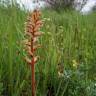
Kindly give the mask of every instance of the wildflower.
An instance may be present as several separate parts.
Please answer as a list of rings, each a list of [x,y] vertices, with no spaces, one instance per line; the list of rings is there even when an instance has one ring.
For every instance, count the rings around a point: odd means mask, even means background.
[[[78,64],[76,60],[72,60],[73,66],[73,67],[77,68],[78,66]]]
[[[58,73],[58,77],[64,77],[64,68],[63,64],[61,64],[59,63],[57,67]]]
[[[28,55],[29,56],[27,56],[24,58],[29,65],[31,66],[32,76],[32,96],[35,96],[35,63],[38,61],[39,57],[40,56],[35,56],[35,52],[37,49],[38,48],[42,46],[39,44],[38,43],[38,37],[42,35],[43,34],[39,31],[43,23],[42,22],[40,19],[40,16],[41,14],[39,10],[34,10],[33,13],[30,13],[27,19],[27,23],[26,21],[25,25],[26,23],[25,32],[26,37],[25,35],[26,39],[24,40],[23,41],[23,42],[25,46],[24,48]]]

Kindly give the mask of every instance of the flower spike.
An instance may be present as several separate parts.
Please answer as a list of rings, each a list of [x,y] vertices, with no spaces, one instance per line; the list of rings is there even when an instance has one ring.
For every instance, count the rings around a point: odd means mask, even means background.
[[[32,96],[35,96],[35,64],[38,60],[39,56],[35,56],[35,51],[40,47],[42,46],[36,42],[38,42],[39,35],[40,37],[42,34],[40,31],[40,29],[43,23],[42,24],[42,20],[40,20],[41,12],[38,10],[34,10],[33,12],[28,15],[27,20],[25,24],[25,37],[28,37],[24,40],[25,50],[27,52],[28,56],[25,57],[26,62],[29,64],[30,64],[31,68],[32,76],[31,75],[32,79],[31,77],[32,81]],[[31,57],[28,57],[29,56]]]

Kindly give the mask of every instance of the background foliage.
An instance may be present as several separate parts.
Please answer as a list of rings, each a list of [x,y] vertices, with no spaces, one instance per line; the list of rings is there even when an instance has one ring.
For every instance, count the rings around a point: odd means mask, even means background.
[[[43,21],[45,21],[42,29],[40,30],[44,32],[44,34],[41,39],[40,37],[40,42],[42,46],[42,48],[38,50],[37,54],[41,57],[39,61],[36,65],[36,91],[37,96],[49,96],[49,92],[52,96],[96,96],[96,42],[96,21],[95,16],[96,18],[96,13],[88,15],[89,16],[83,16],[73,11],[63,11],[60,13],[55,12],[57,11],[49,10],[42,10],[42,17]],[[25,54],[23,52],[22,45],[22,41],[24,38],[24,24],[26,20],[26,17],[28,13],[24,11],[21,11],[18,7],[14,6],[10,6],[6,8],[2,6],[0,6],[0,96],[31,96],[31,71],[29,66],[25,63],[24,59],[23,59]],[[57,67],[58,69],[58,63],[62,64],[64,67],[64,75],[63,77],[59,77]]]
[[[46,1],[50,6],[51,4],[51,8],[57,10],[55,11],[60,11],[61,9],[65,10],[66,9],[72,8],[74,1],[75,0],[43,0]]]

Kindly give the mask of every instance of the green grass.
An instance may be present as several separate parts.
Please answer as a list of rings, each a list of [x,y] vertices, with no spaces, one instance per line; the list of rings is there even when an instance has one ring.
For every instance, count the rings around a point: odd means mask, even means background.
[[[45,34],[40,38],[40,42],[42,46],[38,51],[37,53],[40,57],[40,60],[37,62],[36,67],[36,92],[37,96],[45,96],[47,95],[49,89],[49,91],[54,93],[55,94],[51,96],[96,96],[95,84],[96,76],[96,13],[85,16],[83,16],[76,12],[72,11],[66,12],[61,11],[63,12],[58,13],[52,10],[43,10],[42,13],[42,19],[45,20],[43,27],[41,30]],[[22,43],[21,43],[24,38],[24,23],[26,20],[27,13],[15,7],[7,7],[9,8],[0,7],[0,96],[31,96],[31,73],[30,66],[28,66],[24,60],[24,55],[22,47]],[[58,78],[57,66],[59,62],[60,63],[64,65],[64,77],[60,78]],[[78,64],[78,68],[74,67],[72,61],[74,60]]]

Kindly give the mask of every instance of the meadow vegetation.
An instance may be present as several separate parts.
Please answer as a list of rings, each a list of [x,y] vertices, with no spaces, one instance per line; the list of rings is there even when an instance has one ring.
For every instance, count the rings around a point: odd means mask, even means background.
[[[43,35],[39,40],[39,43],[43,46],[39,49],[38,49],[37,53],[40,57],[40,59],[39,60],[35,66],[36,72],[36,95],[39,96],[96,96],[96,13],[91,14],[86,16],[83,16],[78,13],[74,11],[63,11],[58,13],[56,12],[57,11],[45,9],[47,10],[42,10],[42,19],[44,22],[43,26],[41,30],[44,34]],[[20,10],[19,8],[14,6],[10,6],[7,8],[0,6],[0,96],[31,96],[31,73],[30,66],[28,66],[24,60],[25,53],[23,52],[23,48],[22,41],[24,38],[24,23],[25,23],[28,12]],[[58,68],[58,64],[63,65],[63,76],[57,73],[61,70],[59,69]]]

